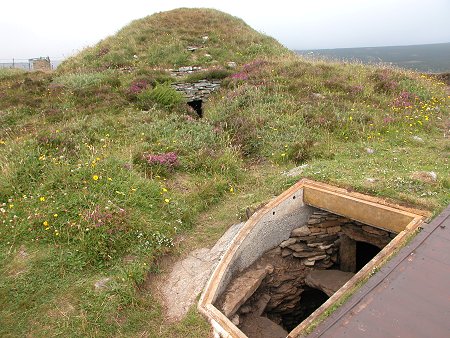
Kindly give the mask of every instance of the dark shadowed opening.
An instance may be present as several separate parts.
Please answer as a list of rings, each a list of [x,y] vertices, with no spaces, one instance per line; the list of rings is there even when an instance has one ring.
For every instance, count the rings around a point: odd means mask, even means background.
[[[294,308],[290,311],[281,313],[277,313],[276,309],[265,313],[270,318],[274,316],[280,318],[281,316],[281,323],[279,323],[283,328],[289,332],[295,328],[299,324],[308,317],[318,308],[329,298],[325,293],[317,289],[304,286],[304,290],[300,296],[300,300]]]
[[[381,251],[381,249],[371,244],[364,242],[357,241],[356,244],[356,271],[359,271],[361,269],[372,259]]]
[[[203,117],[202,102],[202,100],[194,100],[186,103],[196,111],[197,115],[201,118]]]

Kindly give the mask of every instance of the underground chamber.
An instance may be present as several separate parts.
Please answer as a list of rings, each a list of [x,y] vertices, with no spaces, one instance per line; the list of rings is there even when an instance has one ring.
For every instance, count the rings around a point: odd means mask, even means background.
[[[253,214],[236,236],[212,275],[199,302],[199,310],[209,319],[217,337],[298,337],[311,322],[332,305],[348,290],[369,275],[415,228],[423,222],[424,216],[371,197],[351,192],[314,181],[302,180]]]

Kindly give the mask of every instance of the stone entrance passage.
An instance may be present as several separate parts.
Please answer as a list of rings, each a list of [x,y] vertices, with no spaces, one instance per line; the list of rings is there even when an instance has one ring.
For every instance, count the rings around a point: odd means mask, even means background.
[[[265,253],[253,264],[233,279],[215,305],[250,338],[261,338],[261,333],[254,329],[263,322],[265,328],[269,327],[278,332],[288,332],[292,330],[318,308],[349,280],[385,246],[394,238],[396,234],[371,226],[316,208],[312,208],[311,213],[307,221],[301,221],[291,232],[290,236],[275,247]]]
[[[201,100],[193,100],[186,103],[190,106],[190,107],[194,109],[200,119],[201,118],[203,117],[202,103],[204,102]]]

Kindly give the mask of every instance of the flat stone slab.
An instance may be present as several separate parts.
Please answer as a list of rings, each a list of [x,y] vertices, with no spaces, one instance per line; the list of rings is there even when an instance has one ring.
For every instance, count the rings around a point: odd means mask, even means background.
[[[252,316],[248,316],[243,322],[240,327],[241,331],[245,333],[248,338],[286,338],[289,333],[280,326],[266,317]]]
[[[263,280],[267,274],[267,269],[263,268],[255,270],[251,270],[238,277],[233,280],[231,284],[227,289],[222,307],[223,314],[229,318],[234,315],[241,305],[244,304],[247,299],[250,298],[260,285]]]
[[[325,293],[329,296],[331,296],[339,289],[349,280],[355,275],[351,272],[345,272],[338,270],[313,270],[307,275],[305,280],[305,284],[313,288],[319,289]]]
[[[161,287],[162,300],[167,311],[166,315],[168,319],[174,321],[182,319],[187,313],[190,307],[195,303],[198,296],[201,293],[213,270],[237,233],[244,223],[240,223],[232,226],[227,231],[211,249],[203,248],[192,251],[186,258],[176,263]]]

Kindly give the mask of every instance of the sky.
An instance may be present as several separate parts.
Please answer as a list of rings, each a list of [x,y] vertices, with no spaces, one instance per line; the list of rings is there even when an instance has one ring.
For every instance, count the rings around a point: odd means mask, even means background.
[[[274,0],[247,1],[243,0],[107,0],[58,0],[23,0],[18,2],[10,1],[2,1],[0,8],[0,63],[12,58],[23,59],[48,55],[52,59],[62,59],[74,54],[106,37],[115,33],[133,20],[158,12],[181,7],[205,7],[218,9],[241,18],[258,31],[274,37],[289,49],[314,49],[405,45],[450,42],[450,0]]]

